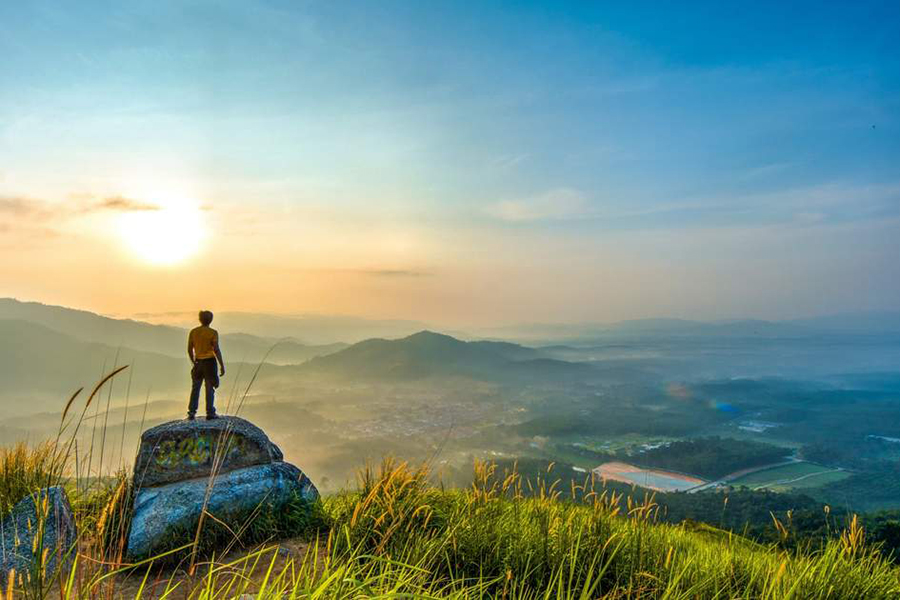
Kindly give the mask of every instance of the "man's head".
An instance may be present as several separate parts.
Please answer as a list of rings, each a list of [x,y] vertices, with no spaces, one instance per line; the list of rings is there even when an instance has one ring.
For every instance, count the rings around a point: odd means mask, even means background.
[[[207,326],[211,324],[213,320],[213,313],[207,310],[203,310],[199,312],[199,320],[202,325]]]

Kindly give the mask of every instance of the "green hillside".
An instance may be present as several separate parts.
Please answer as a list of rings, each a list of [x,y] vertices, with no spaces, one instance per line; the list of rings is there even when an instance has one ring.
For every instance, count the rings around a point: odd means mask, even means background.
[[[544,480],[524,480],[515,473],[496,474],[490,465],[476,466],[475,484],[467,490],[448,491],[428,483],[427,473],[386,462],[378,473],[365,472],[358,492],[326,500],[332,543],[352,556],[366,556],[368,561],[397,560],[403,565],[391,574],[405,573],[408,593],[429,593],[439,597],[586,598],[890,598],[900,595],[900,570],[889,565],[874,547],[865,546],[865,533],[854,520],[839,540],[789,553],[707,526],[657,524],[653,500],[627,501],[623,512],[615,493],[588,493],[578,502],[568,501],[569,493]],[[359,571],[369,573],[372,565],[362,564]],[[417,569],[404,572],[406,564]]]
[[[136,389],[144,389],[152,385],[157,389],[167,389],[179,384],[184,385],[185,375],[185,360],[154,353],[115,347],[95,342],[88,342],[31,322],[0,319],[0,337],[4,342],[0,347],[0,378],[3,382],[3,393],[7,395],[15,393],[32,392],[55,395],[52,407],[58,407],[60,399],[71,394],[75,385],[92,385],[105,370],[109,371],[117,360],[119,365],[133,363]]]
[[[10,298],[0,298],[0,319],[14,319],[38,324],[58,332],[86,341],[105,344],[116,347],[125,346],[156,353],[171,354],[175,348],[180,352],[184,342],[185,331],[180,328],[156,325],[128,319],[113,319],[90,312],[66,307],[47,305],[36,302],[24,302]]]
[[[202,557],[191,570],[187,547],[134,568],[122,560],[121,543],[128,526],[129,484],[126,476],[69,487],[82,533],[77,558],[70,563],[61,584],[38,577],[20,591],[27,597],[56,597],[52,591],[60,585],[61,597],[138,598],[152,590],[152,597],[235,598],[374,598],[645,599],[886,599],[900,596],[900,571],[872,544],[857,519],[851,519],[838,539],[786,552],[703,524],[667,525],[656,521],[658,507],[649,499],[624,501],[612,492],[582,494],[578,501],[568,500],[566,493],[541,478],[526,481],[516,473],[496,473],[490,465],[477,465],[473,486],[451,491],[433,483],[428,471],[386,461],[379,470],[364,469],[357,489],[324,498],[311,517],[289,508],[277,515],[260,513],[238,527],[216,519],[206,521],[197,539]],[[7,510],[34,482],[59,476],[60,466],[50,445],[32,451],[24,447],[0,451],[0,505]],[[217,553],[222,544],[233,546],[237,551]]]

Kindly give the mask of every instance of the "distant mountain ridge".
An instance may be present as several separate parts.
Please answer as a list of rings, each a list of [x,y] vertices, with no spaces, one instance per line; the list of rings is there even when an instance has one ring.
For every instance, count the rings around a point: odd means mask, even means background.
[[[276,340],[245,333],[222,334],[226,361],[255,363],[264,359],[274,365],[295,365],[297,375],[316,377],[337,377],[396,380],[444,376],[461,376],[482,379],[565,377],[576,374],[593,378],[602,369],[617,369],[607,375],[613,377],[631,367],[608,350],[618,344],[641,345],[648,341],[679,344],[692,339],[803,340],[825,335],[853,335],[869,331],[891,334],[894,314],[900,329],[900,313],[874,313],[862,315],[840,315],[783,322],[743,319],[703,322],[680,319],[645,319],[625,321],[608,325],[593,325],[532,326],[529,332],[552,338],[553,331],[560,333],[570,347],[530,347],[507,341],[467,341],[426,330],[397,339],[375,337],[351,345],[339,343],[307,346],[293,339]],[[186,353],[186,329],[126,319],[115,319],[80,310],[0,298],[0,319],[17,320],[35,324],[78,341],[136,353],[147,353],[183,361]],[[230,313],[224,313],[215,324],[234,326],[229,320]],[[386,321],[376,323],[409,326],[414,322]],[[268,326],[276,326],[283,317],[273,317]],[[597,353],[584,353],[597,343]]]
[[[7,343],[2,357],[6,364],[4,392],[69,393],[75,383],[91,384],[104,368],[110,370],[118,357],[118,364],[136,364],[134,371],[140,385],[153,386],[157,391],[177,390],[185,385],[186,330],[176,327],[105,317],[90,312],[0,298],[0,332]],[[284,363],[276,372],[266,368],[260,381],[275,377],[284,382],[289,377],[339,377],[351,381],[360,379],[397,381],[436,377],[462,377],[483,380],[556,378],[585,373],[589,366],[558,360],[539,350],[508,342],[482,341],[466,342],[450,336],[429,331],[422,331],[400,339],[372,338],[352,345],[340,344],[306,347],[291,340],[281,341],[274,347],[273,355],[285,346],[295,356],[306,353],[291,366]],[[273,347],[274,341],[242,333],[223,334],[223,349],[229,365],[258,360]]]
[[[483,329],[479,331],[481,337],[495,339],[505,339],[540,345],[550,345],[630,338],[663,337],[680,338],[692,337],[705,338],[725,337],[768,338],[793,338],[821,336],[826,334],[865,335],[900,334],[900,312],[851,313],[780,321],[771,321],[759,319],[727,319],[708,322],[673,318],[653,318],[626,320],[613,323],[595,323],[527,324]]]
[[[676,319],[643,319],[618,322],[605,330],[610,333],[631,334],[664,335],[728,337],[790,337],[810,335],[814,333],[807,328],[791,324],[754,319],[735,319],[707,322]]]
[[[900,311],[881,311],[838,314],[778,321],[757,319],[726,319],[707,321],[673,318],[650,318],[626,320],[610,323],[536,323],[451,331],[456,338],[530,343],[539,346],[622,337],[732,337],[789,338],[830,334],[871,335],[900,333]],[[279,364],[290,364],[345,348],[351,343],[381,338],[390,339],[405,337],[430,328],[421,322],[396,319],[372,319],[333,315],[281,315],[224,311],[217,314],[216,326],[237,352],[247,354],[248,361],[281,339],[272,362]],[[182,345],[186,329],[193,327],[194,317],[187,314],[143,315],[149,319],[165,317],[170,324],[107,317],[83,310],[0,297],[0,318],[28,320],[89,341],[136,347],[144,350],[179,356],[181,351],[171,349]]]
[[[900,333],[900,311],[877,311],[871,312],[843,313],[809,318],[793,319],[788,323],[825,332],[866,334],[870,335],[890,333]]]
[[[79,387],[90,387],[117,365],[133,364],[133,388],[136,393],[144,393],[149,387],[163,392],[185,386],[186,377],[186,360],[153,353],[113,347],[97,342],[87,342],[38,324],[22,320],[0,319],[0,378],[3,394],[14,394],[30,398],[49,398],[55,396],[54,405],[58,408],[64,400]],[[20,407],[11,407],[14,411]]]
[[[394,382],[433,378],[458,377],[486,381],[556,378],[585,374],[592,369],[587,365],[551,359],[539,350],[505,342],[465,342],[447,335],[425,331],[397,340],[376,339],[367,340],[298,365],[269,365],[260,372],[259,385],[264,387],[267,382],[285,382],[308,377],[338,379],[342,381],[381,381]],[[116,366],[132,365],[126,375],[117,379],[117,385],[123,385],[126,378],[133,386],[134,394],[141,395],[152,389],[155,394],[185,394],[189,383],[187,356],[177,357],[85,340],[30,321],[0,318],[0,370],[1,392],[10,398],[30,398],[27,410],[55,408],[79,386],[89,387]],[[228,361],[230,381],[242,371],[252,372],[256,367],[235,357]]]
[[[371,319],[358,317],[337,315],[288,315],[242,312],[223,311],[216,314],[220,320],[222,333],[243,333],[270,339],[294,338],[307,344],[319,345],[337,343],[349,344],[374,338],[394,338],[403,337],[428,328],[426,324],[417,321],[394,319]],[[161,321],[166,324],[182,327],[191,327],[197,317],[192,314],[166,314],[160,315],[147,314],[140,316],[151,322]]]
[[[11,319],[31,322],[80,340],[181,358],[186,356],[187,330],[179,327],[153,324],[127,319],[116,319],[81,310],[4,298],[0,300],[0,319]],[[222,334],[222,350],[227,350],[229,359],[256,363],[266,357],[266,361],[275,364],[298,364],[316,356],[326,354],[345,348],[347,344],[330,344],[309,346],[292,339],[270,339],[242,333]]]

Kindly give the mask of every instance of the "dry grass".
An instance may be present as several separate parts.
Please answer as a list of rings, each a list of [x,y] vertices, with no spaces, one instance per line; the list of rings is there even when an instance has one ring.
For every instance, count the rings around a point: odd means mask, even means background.
[[[45,442],[31,447],[23,442],[7,448],[0,448],[0,516],[6,515],[19,501],[40,489],[58,484],[64,471],[64,462],[56,445],[51,442]]]

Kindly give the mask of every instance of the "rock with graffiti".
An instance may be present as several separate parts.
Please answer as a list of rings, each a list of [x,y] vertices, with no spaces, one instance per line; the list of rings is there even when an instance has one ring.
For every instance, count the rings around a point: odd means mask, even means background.
[[[244,419],[230,416],[213,420],[195,421],[182,420],[165,423],[152,428],[143,433],[134,471],[134,480],[137,487],[148,487],[195,478],[204,478],[214,473],[219,474],[250,466],[265,464],[282,460],[283,456],[279,448],[273,444],[262,430]]]
[[[224,417],[210,421],[175,421],[162,424],[144,432],[134,469],[135,492],[131,527],[128,542],[128,557],[134,560],[150,557],[182,542],[189,543],[203,514],[218,522],[243,522],[261,509],[276,510],[287,504],[312,506],[319,496],[316,488],[299,468],[283,461],[282,453],[263,431],[248,421],[235,417]]]

